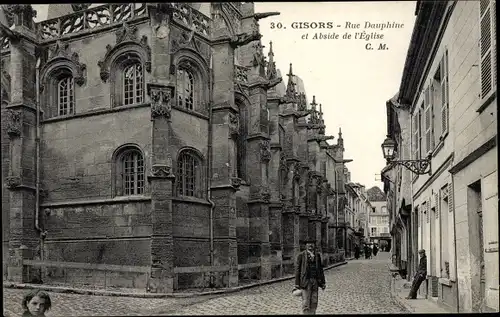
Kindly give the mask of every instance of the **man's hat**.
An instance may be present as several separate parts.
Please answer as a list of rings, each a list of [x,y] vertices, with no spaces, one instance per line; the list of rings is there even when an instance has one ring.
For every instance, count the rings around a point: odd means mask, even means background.
[[[309,243],[316,243],[316,239],[312,238],[308,238],[304,240],[304,244],[305,242],[306,244]]]
[[[425,253],[425,249],[421,249],[417,252],[420,253]]]

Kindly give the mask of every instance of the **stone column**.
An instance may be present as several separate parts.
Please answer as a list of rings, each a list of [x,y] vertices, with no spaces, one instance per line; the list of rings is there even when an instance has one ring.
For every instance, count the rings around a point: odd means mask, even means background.
[[[39,238],[38,233],[35,229],[36,183],[36,91],[35,83],[36,55],[36,43],[30,38],[34,38],[32,17],[33,11],[30,5],[12,5],[12,12],[15,22],[14,32],[10,36],[10,71],[11,81],[10,102],[7,108],[7,117],[2,119],[2,124],[7,124],[7,132],[10,138],[10,168],[9,173],[5,180],[6,185],[9,190],[10,209],[8,213],[10,230],[8,275],[9,279],[21,282],[27,282],[27,268],[21,267],[20,258],[32,259],[34,251],[39,244]],[[18,251],[22,245],[22,251]],[[19,33],[23,34],[22,38]]]
[[[152,270],[151,273],[151,291],[157,293],[168,293],[173,292],[173,277],[174,256],[173,249],[174,243],[172,233],[173,227],[172,218],[173,214],[172,205],[172,191],[175,177],[172,173],[172,160],[169,151],[171,104],[173,88],[162,85],[148,84],[148,90],[151,100],[151,114],[153,122],[152,151],[152,166],[149,178],[151,185],[152,228],[151,247]]]
[[[213,68],[213,77],[214,83],[213,87],[212,124],[212,158],[212,179],[211,198],[215,205],[214,210],[213,228],[214,242],[214,266],[229,265],[230,269],[226,286],[233,287],[238,285],[238,251],[236,233],[236,192],[239,188],[241,181],[236,176],[236,156],[234,135],[238,135],[240,123],[237,114],[238,110],[235,105],[234,92],[234,46],[227,32],[219,30],[216,34],[221,34],[216,40],[212,47],[213,64],[218,66]]]
[[[158,5],[150,8],[152,18],[153,32],[151,42],[154,83],[148,83],[147,90],[151,104],[152,136],[152,166],[148,179],[150,183],[151,193],[152,223],[151,250],[151,273],[150,288],[152,293],[173,293],[174,267],[174,249],[172,215],[172,192],[175,177],[172,172],[172,155],[169,150],[171,131],[171,106],[174,90],[170,80],[169,28],[170,14],[165,6]]]
[[[267,98],[267,104],[270,114],[269,131],[271,151],[271,157],[269,169],[269,177],[271,196],[271,203],[269,207],[270,227],[270,251],[272,266],[272,273],[272,278],[281,277],[283,274],[283,267],[281,263],[283,259],[283,223],[284,221],[282,212],[285,207],[293,205],[292,198],[292,194],[290,185],[291,181],[291,175],[282,144],[283,140],[280,139],[279,116],[279,98],[276,94],[273,88],[269,93],[272,95]]]
[[[249,153],[255,153],[257,154],[248,158],[249,165],[254,167],[250,176],[252,181],[250,188],[250,199],[248,203],[249,209],[250,239],[260,244],[261,280],[266,280],[271,278],[270,250],[269,231],[269,215],[270,193],[268,183],[268,165],[270,158],[270,151],[269,142],[263,135],[248,141]]]
[[[317,243],[318,248],[321,252],[321,245],[322,236],[321,227],[321,221],[320,217],[316,216],[313,220],[314,226],[315,226],[316,236],[315,236]]]

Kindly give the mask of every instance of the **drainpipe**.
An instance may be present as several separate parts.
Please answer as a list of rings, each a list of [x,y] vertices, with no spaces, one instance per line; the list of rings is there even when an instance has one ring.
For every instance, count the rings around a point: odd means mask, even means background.
[[[457,253],[456,232],[455,209],[454,206],[452,206],[453,208],[453,220],[454,240],[455,240],[454,247],[454,253],[455,269],[454,267],[456,282],[456,307],[457,313],[460,313],[460,309],[459,302],[460,302],[459,297],[459,290],[458,283],[459,285],[458,278],[458,268]],[[453,190],[454,192],[453,180],[453,178],[451,182],[452,186],[451,185],[452,189],[449,193],[448,195],[454,195]],[[454,204],[454,199],[452,199],[452,200]]]
[[[35,206],[35,229],[39,232],[40,238],[40,260],[43,261],[44,259],[44,241],[46,234],[40,227],[39,219],[40,215],[40,109],[40,82],[39,84],[41,58],[38,58],[36,65],[36,135],[35,139],[36,147],[36,183]]]
[[[212,137],[213,133],[212,124],[213,93],[214,81],[213,66],[212,61],[213,57],[211,57],[210,62],[210,79],[209,102],[209,111],[208,134],[208,162],[206,172],[206,177],[207,199],[211,205],[210,210],[209,222],[210,242],[210,266],[214,266],[214,213],[215,203],[211,199],[211,186],[212,164],[213,159],[212,146]],[[212,284],[212,278],[211,281]]]

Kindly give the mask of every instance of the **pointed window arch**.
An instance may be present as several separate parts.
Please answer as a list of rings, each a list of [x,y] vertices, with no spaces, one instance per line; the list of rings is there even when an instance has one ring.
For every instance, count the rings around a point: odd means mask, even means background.
[[[123,148],[118,150],[114,158],[115,171],[114,172],[114,195],[117,196],[143,195],[145,191],[145,161],[142,152],[137,147],[131,146],[126,146]]]
[[[200,198],[203,198],[204,194],[203,189],[202,171],[203,161],[201,156],[192,149],[186,149],[181,151],[177,159],[176,190],[178,196],[188,196]]]
[[[72,74],[65,74],[58,79],[57,86],[57,97],[58,115],[60,116],[72,114],[74,113],[74,108],[75,104],[74,97],[74,82]]]
[[[195,86],[195,77],[192,72],[192,71],[184,67],[180,67],[177,71],[177,88],[178,106],[190,110],[194,110],[195,98],[195,94],[194,90]]]
[[[140,62],[136,61],[131,64],[123,68],[123,104],[126,105],[138,104],[143,103],[144,99],[144,77],[143,68]]]

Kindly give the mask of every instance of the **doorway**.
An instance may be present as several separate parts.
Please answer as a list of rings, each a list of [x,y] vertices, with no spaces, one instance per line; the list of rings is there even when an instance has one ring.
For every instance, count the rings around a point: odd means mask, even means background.
[[[483,232],[483,217],[481,180],[478,180],[468,186],[467,195],[467,206],[469,222],[469,246],[471,258],[471,263],[477,263],[477,266],[471,267],[471,274],[473,275],[471,281],[472,308],[473,312],[482,312],[484,307],[484,302],[486,290],[485,268],[484,255]]]

